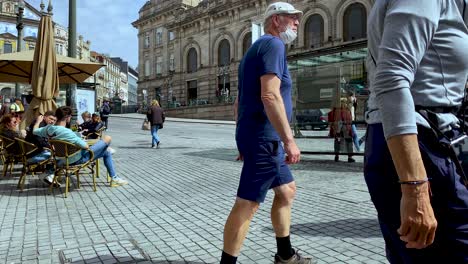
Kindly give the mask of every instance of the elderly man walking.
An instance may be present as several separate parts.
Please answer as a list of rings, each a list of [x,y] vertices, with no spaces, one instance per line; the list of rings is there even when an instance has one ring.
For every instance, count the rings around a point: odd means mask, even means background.
[[[246,53],[239,67],[239,92],[236,104],[237,119],[236,140],[239,152],[239,159],[244,162],[237,194],[237,198],[225,225],[224,232],[224,247],[220,263],[236,263],[243,242],[247,234],[250,222],[260,205],[264,200],[269,189],[274,189],[275,195],[271,212],[271,218],[277,242],[277,253],[275,257],[275,263],[312,263],[312,259],[302,257],[292,248],[290,240],[290,228],[291,208],[296,190],[296,186],[288,165],[298,163],[300,159],[300,151],[295,142],[289,123],[291,119],[292,105],[291,90],[292,84],[287,65],[285,45],[290,43],[297,37],[297,29],[302,12],[287,3],[277,2],[268,6],[265,15],[264,27],[266,34],[257,40]]]

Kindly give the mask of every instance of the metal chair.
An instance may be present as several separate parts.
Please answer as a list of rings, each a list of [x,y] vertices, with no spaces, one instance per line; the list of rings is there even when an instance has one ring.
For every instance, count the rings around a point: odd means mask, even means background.
[[[52,151],[47,148],[43,149],[51,152],[51,157],[42,161],[31,163],[28,158],[30,154],[35,152],[38,148],[37,146],[31,143],[19,138],[14,138],[18,143],[20,147],[21,153],[21,158],[23,165],[22,173],[18,182],[17,188],[23,191],[25,181],[27,174],[31,173],[34,177],[37,167],[38,168],[42,167],[48,164],[54,164],[54,161],[52,157]]]
[[[80,187],[80,171],[83,169],[89,169],[92,175],[93,179],[93,190],[96,191],[96,180],[95,167],[94,154],[92,150],[88,149],[85,150],[78,146],[65,141],[59,140],[54,140],[48,140],[52,147],[55,164],[56,171],[54,176],[53,183],[50,187],[50,191],[52,191],[53,184],[58,182],[58,178],[60,177],[60,173],[64,175],[66,179],[65,194],[65,198],[67,198],[69,188],[70,184],[70,176],[74,174],[77,178],[77,184],[78,190]],[[83,151],[89,152],[90,157],[88,161],[80,164],[70,164],[70,158],[78,154]]]
[[[7,137],[3,136],[0,135],[0,141],[1,159],[3,163],[3,177],[5,177],[8,170],[8,168],[10,172],[10,176],[12,174],[14,165],[20,163],[22,159],[21,157],[22,155],[19,146],[15,140]]]
[[[94,132],[92,132],[86,135],[85,138],[86,140],[91,139],[101,139],[102,137],[103,131],[105,130],[105,126],[102,127],[96,131]]]

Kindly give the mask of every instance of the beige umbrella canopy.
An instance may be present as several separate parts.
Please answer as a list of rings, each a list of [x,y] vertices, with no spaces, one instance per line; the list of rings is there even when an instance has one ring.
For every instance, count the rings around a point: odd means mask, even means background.
[[[25,83],[30,83],[32,75],[32,66],[34,58],[34,50],[29,50],[20,52],[4,54],[0,54],[0,82]],[[56,55],[57,67],[59,78],[59,83],[62,84],[81,83],[91,76],[104,65],[102,64],[84,61],[74,58],[58,55]]]

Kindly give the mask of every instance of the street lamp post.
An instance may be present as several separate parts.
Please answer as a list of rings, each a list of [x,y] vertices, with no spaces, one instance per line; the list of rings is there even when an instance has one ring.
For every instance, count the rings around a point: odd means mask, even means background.
[[[220,75],[222,76],[223,80],[223,87],[221,93],[222,101],[227,102],[228,100],[226,84],[226,77],[228,76],[229,72],[229,66],[227,65],[225,66],[221,66],[219,69]]]
[[[17,41],[17,52],[20,52],[22,48],[23,37],[22,36],[22,31],[24,27],[23,23],[24,7],[25,5],[24,0],[19,0],[18,5],[17,16],[17,20],[16,27],[18,32]],[[18,98],[21,96],[20,85],[19,83],[16,83],[15,88],[15,97]]]
[[[145,89],[142,90],[143,96],[144,97],[143,100],[142,108],[146,111],[147,103],[148,103],[147,100],[147,90]]]
[[[69,15],[68,20],[69,18],[68,47],[68,57],[76,58],[77,49],[76,44],[77,46],[77,39],[76,34],[77,30],[76,25],[76,0],[69,0]],[[77,84],[71,84],[67,86],[66,100],[66,104],[72,108],[73,113],[72,120],[76,120],[77,109],[76,108],[76,94]]]
[[[172,88],[172,83],[173,71],[169,70],[169,73],[167,79],[166,78],[167,82],[166,84],[167,90],[167,97],[166,99],[167,103],[166,107],[168,108],[170,107],[170,103],[172,100],[173,91]]]

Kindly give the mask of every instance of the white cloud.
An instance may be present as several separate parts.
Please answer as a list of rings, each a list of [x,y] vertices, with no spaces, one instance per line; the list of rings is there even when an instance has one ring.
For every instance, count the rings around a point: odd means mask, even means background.
[[[136,67],[138,62],[138,47],[137,30],[130,24],[138,18],[138,12],[147,0],[76,0],[77,6],[77,27],[78,35],[83,35],[84,39],[91,41],[91,49],[101,53],[107,53],[115,57],[120,57],[128,61],[132,66]],[[54,21],[68,28],[68,0],[52,0],[54,17]],[[30,4],[39,10],[40,0],[25,0]],[[43,0],[47,7],[48,1],[49,0]]]

